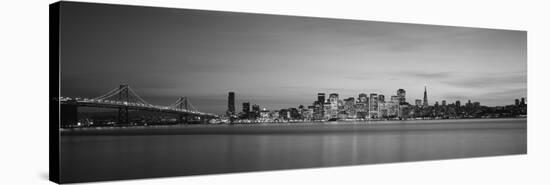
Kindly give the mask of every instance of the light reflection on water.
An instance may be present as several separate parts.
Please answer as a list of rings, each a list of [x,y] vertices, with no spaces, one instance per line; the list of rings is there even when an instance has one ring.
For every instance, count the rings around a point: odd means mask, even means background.
[[[401,130],[378,132],[363,132],[359,129],[345,132],[314,132],[259,134],[238,134],[144,135],[101,136],[61,136],[61,179],[67,182],[121,179],[234,172],[335,166],[440,159],[516,154],[526,153],[526,120],[514,120],[510,121],[494,120],[500,124],[479,124],[479,129],[419,130]],[[516,127],[519,123],[523,127]]]

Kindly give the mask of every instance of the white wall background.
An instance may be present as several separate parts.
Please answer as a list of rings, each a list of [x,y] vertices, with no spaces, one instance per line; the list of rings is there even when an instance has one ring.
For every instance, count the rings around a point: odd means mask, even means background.
[[[233,0],[229,1],[217,0],[148,1],[142,0],[92,0],[96,2],[216,10],[236,11],[337,18],[462,26],[508,29],[528,30],[528,54],[529,58],[528,99],[529,109],[528,132],[528,155],[420,162],[314,169],[199,176],[106,182],[101,184],[237,184],[241,185],[264,184],[276,185],[287,184],[474,184],[550,184],[549,176],[550,154],[550,126],[546,119],[548,99],[545,95],[550,91],[547,84],[550,77],[548,70],[549,63],[550,41],[549,6],[542,1],[537,2],[496,0],[477,1],[473,0],[458,0],[448,1],[428,0],[400,1],[388,0],[384,1],[338,0],[331,1],[309,0]],[[47,180],[48,170],[48,4],[54,2],[49,0],[13,0],[3,1],[0,7],[0,94],[0,184],[51,184]]]

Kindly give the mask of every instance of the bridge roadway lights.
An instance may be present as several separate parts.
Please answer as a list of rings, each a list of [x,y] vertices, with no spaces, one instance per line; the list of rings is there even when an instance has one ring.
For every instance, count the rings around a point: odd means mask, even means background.
[[[207,116],[194,115],[186,114],[179,114],[178,117],[178,123],[183,124],[190,124],[195,123],[206,124],[211,119]]]

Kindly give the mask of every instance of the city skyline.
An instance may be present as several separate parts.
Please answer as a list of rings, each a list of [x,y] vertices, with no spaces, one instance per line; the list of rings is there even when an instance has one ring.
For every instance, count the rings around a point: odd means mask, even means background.
[[[309,106],[313,106],[320,101],[323,103],[328,103],[332,101],[328,98],[332,95],[336,95],[336,100],[344,103],[349,100],[353,100],[354,104],[362,102],[360,99],[362,94],[366,94],[368,102],[368,95],[374,95],[382,99],[376,101],[387,102],[393,102],[397,103],[402,102],[414,107],[425,107],[438,105],[442,106],[451,105],[455,106],[455,103],[462,103],[463,106],[470,103],[477,103],[481,106],[485,106],[492,107],[474,99],[460,100],[432,100],[432,102],[428,101],[429,97],[427,91],[427,86],[424,86],[423,99],[413,98],[407,98],[405,90],[400,88],[393,94],[387,94],[387,95],[393,99],[385,99],[386,94],[376,92],[369,92],[361,93],[355,96],[342,96],[337,92],[325,93],[327,92],[318,92],[314,98],[318,98],[311,101],[314,103],[305,104],[301,104],[293,106],[288,107],[271,109],[269,105],[259,105],[253,102],[249,101],[241,100],[242,105],[240,108],[243,110],[240,112],[247,112],[246,109],[250,110],[250,106],[252,102],[254,105],[266,110],[272,111],[274,110],[296,108],[303,105],[305,109]],[[239,109],[235,108],[235,107],[239,106],[235,104],[236,100],[235,96],[236,94],[234,91],[228,92],[228,99],[227,104],[228,108],[224,114],[235,114],[239,113]],[[526,104],[526,97],[516,97],[503,105],[491,106],[494,107],[501,107],[513,105],[519,105],[520,99],[522,104]],[[447,105],[447,101],[451,102]],[[396,100],[393,100],[395,96]],[[244,106],[248,104],[248,107]],[[461,104],[457,104],[460,106]]]
[[[471,28],[349,20],[265,15],[178,9],[170,11],[163,11],[137,7],[131,9],[115,6],[107,6],[69,4],[61,20],[64,32],[61,36],[61,91],[61,96],[95,97],[100,95],[123,82],[130,84],[144,98],[154,104],[169,104],[182,96],[189,97],[200,111],[222,114],[227,110],[227,91],[236,92],[235,109],[239,111],[243,102],[249,102],[273,109],[279,109],[311,104],[318,92],[339,93],[341,98],[356,97],[361,93],[375,92],[392,96],[399,87],[407,90],[407,101],[412,104],[414,100],[423,98],[424,85],[428,85],[430,105],[441,100],[465,102],[469,99],[490,106],[513,104],[514,99],[527,96],[527,75],[526,32],[522,31]],[[97,11],[103,14],[92,16],[87,14]]]

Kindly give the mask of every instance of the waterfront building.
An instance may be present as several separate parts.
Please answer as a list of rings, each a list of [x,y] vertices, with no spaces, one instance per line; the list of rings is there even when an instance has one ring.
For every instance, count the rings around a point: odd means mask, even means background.
[[[360,118],[363,119],[368,117],[369,115],[368,116],[368,111],[364,110],[361,110],[361,111],[357,109],[356,110],[356,118]],[[356,104],[357,107],[359,104]]]
[[[238,113],[238,117],[241,119],[251,119],[253,118],[251,113],[250,110],[250,103],[248,102],[243,102],[242,105],[242,112]]]
[[[265,108],[261,108],[263,109],[260,111],[260,118],[264,119],[268,119],[269,117],[269,115],[270,111]]]
[[[525,99],[523,96],[521,99],[520,105],[525,106],[526,104]]]
[[[379,117],[382,118],[393,118],[397,117],[398,113],[399,106],[398,101],[394,102],[393,101],[389,101],[387,102],[379,102]]]
[[[336,93],[332,93],[329,95],[330,111],[329,109],[330,118],[336,118],[338,114],[340,109],[339,109],[342,104],[343,106],[343,104],[339,99],[339,95]]]
[[[337,108],[338,112],[343,112],[344,110],[345,102],[342,100],[338,100],[337,103]]]
[[[283,109],[279,110],[279,119],[282,120],[286,120],[290,119],[290,111],[287,109]]]
[[[300,105],[299,104],[298,108],[299,113],[302,117],[307,109],[304,107],[306,106]]]
[[[346,114],[348,118],[354,118],[356,117],[355,102],[355,98],[351,97],[350,97],[344,100],[344,111]]]
[[[388,101],[389,102],[379,102],[379,117],[382,118],[391,118],[392,116],[390,111],[392,108],[393,104]]]
[[[323,115],[323,119],[328,119],[332,118],[333,112],[332,114],[331,103],[329,102],[325,102],[323,105],[323,110],[324,114]]]
[[[323,113],[323,105],[319,103],[316,103],[312,106],[314,106],[313,111],[314,116],[313,114],[313,116],[315,120],[322,120],[324,116]]]
[[[397,117],[398,116],[399,106],[399,102],[397,101],[391,101],[390,103],[389,101],[387,108],[388,112],[388,116],[391,118]]]
[[[402,119],[407,119],[412,116],[410,115],[415,113],[413,112],[415,111],[412,111],[410,106],[405,104],[406,105],[398,105],[398,117]]]
[[[301,119],[301,115],[298,109],[294,108],[289,108],[288,110],[289,118],[293,120]]]
[[[362,93],[360,94],[359,94],[355,107],[356,117],[362,119],[368,117],[368,98],[367,94],[363,93]]]
[[[431,116],[439,117],[441,112],[440,112],[441,110],[439,106],[439,102],[437,101],[435,101],[433,111],[432,113],[434,114],[430,115]]]
[[[273,120],[280,120],[280,111],[274,110],[275,111],[271,111],[270,114],[270,118]]]
[[[378,104],[378,94],[374,93],[371,93],[369,99],[369,117],[372,118],[378,118],[378,113],[379,109]]]
[[[304,110],[302,114],[303,118],[307,120],[313,120],[314,118],[314,112],[315,106],[308,106],[307,109]]]
[[[251,114],[252,112],[252,117],[254,118],[258,118],[260,114],[260,106],[255,104],[252,106],[252,110]]]
[[[246,114],[247,116],[250,112],[250,103],[248,102],[243,102],[242,105],[242,112]]]

